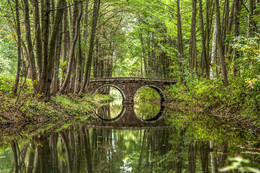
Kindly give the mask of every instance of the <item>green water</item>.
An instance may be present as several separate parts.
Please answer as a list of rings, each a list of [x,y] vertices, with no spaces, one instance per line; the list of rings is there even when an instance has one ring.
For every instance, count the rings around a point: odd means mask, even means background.
[[[218,168],[230,164],[227,159],[230,157],[241,156],[245,159],[250,160],[249,166],[259,169],[260,161],[259,135],[244,129],[235,123],[222,121],[220,119],[204,115],[196,115],[191,113],[171,112],[171,117],[169,123],[172,125],[168,127],[157,127],[150,129],[140,128],[122,129],[99,127],[91,127],[90,124],[83,121],[60,122],[59,124],[44,124],[30,127],[10,135],[2,135],[0,138],[0,173],[15,172],[56,173],[60,172],[64,173],[69,172],[76,173],[83,172],[92,173],[100,172],[109,173],[132,172],[136,173],[143,172],[156,172],[160,173],[169,172],[218,172]],[[246,172],[241,169],[237,172]],[[7,130],[1,129],[1,132]]]

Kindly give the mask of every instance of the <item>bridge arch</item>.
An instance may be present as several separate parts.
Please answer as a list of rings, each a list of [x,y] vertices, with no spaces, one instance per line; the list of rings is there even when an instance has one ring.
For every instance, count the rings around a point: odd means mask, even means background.
[[[125,111],[125,107],[123,106],[122,105],[122,109],[120,113],[115,117],[110,119],[106,119],[101,116],[98,114],[98,110],[100,110],[100,109],[101,108],[102,111],[102,107],[101,107],[94,112],[98,118],[104,121],[111,122],[117,121],[118,120],[123,116],[124,116]],[[126,100],[126,96],[122,89],[119,87],[113,84],[106,84],[99,86],[94,92],[92,95],[94,96],[98,91],[99,90],[104,87],[113,87],[117,89],[120,93],[122,96],[122,103],[123,105],[123,101]]]
[[[160,98],[160,109],[158,113],[153,117],[145,120],[138,116],[136,111],[134,111],[136,117],[140,120],[144,122],[153,122],[157,121],[163,116],[164,108],[163,102],[165,101],[165,97],[162,89],[159,87],[155,85],[144,85],[142,86],[136,90],[135,94],[134,95],[134,99],[139,90],[141,90],[143,88],[148,87],[153,89],[159,94]],[[136,105],[136,103],[133,104]]]
[[[94,90],[93,96],[96,94],[98,90],[104,87],[111,86],[109,87],[113,87],[116,88],[121,94],[124,102],[126,100],[126,96],[122,89],[116,85],[112,84],[106,84],[99,86],[96,90],[95,88],[95,92]]]
[[[161,100],[161,104],[165,101],[165,97],[162,89],[159,87],[155,85],[144,85],[138,89],[137,90],[134,95],[135,98],[135,96],[139,90],[145,87],[149,87],[155,90],[160,96]]]

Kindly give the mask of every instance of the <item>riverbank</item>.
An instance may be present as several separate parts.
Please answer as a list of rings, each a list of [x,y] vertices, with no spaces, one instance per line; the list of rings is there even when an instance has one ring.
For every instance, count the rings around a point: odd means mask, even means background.
[[[52,97],[49,102],[45,102],[40,94],[35,94],[31,81],[27,79],[28,80],[24,86],[19,88],[21,94],[14,95],[12,92],[13,78],[9,77],[0,76],[0,125],[5,125],[19,123],[23,124],[28,123],[38,123],[48,121],[53,121],[62,119],[66,119],[71,117],[86,116],[93,112],[93,107],[96,105],[90,96],[86,95],[82,97],[75,95],[57,95],[56,97]]]
[[[224,87],[221,80],[206,80],[206,79],[202,81],[196,80],[184,83],[186,84],[181,83],[171,86],[167,93],[167,102],[166,106],[172,109],[193,111],[200,113],[205,113],[215,116],[221,117],[224,119],[229,118],[244,124],[248,127],[260,128],[260,112],[259,108],[260,98],[260,83],[258,79],[247,80],[239,79],[234,80],[230,80],[230,84],[228,87]]]

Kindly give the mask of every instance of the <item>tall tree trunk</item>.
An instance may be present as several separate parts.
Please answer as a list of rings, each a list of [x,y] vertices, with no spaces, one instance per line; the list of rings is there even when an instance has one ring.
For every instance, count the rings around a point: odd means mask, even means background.
[[[57,45],[55,49],[55,54],[54,67],[53,74],[52,91],[52,95],[54,95],[54,97],[59,89],[59,80],[60,82],[59,76],[60,60],[61,50],[62,34],[62,29],[63,23],[62,25],[63,21],[62,23],[63,20],[62,19],[60,25],[59,30],[59,34],[57,39],[57,43],[56,43]],[[64,4],[65,6],[65,3]]]
[[[73,22],[72,44],[71,42],[69,53],[69,59],[68,66],[65,79],[61,87],[60,92],[62,93],[64,92],[66,88],[69,83],[69,80],[71,76],[73,63],[75,48],[78,37],[78,29],[80,20],[82,15],[82,11],[81,10],[79,14],[78,11],[78,7],[75,6],[73,17],[74,22]],[[75,0],[75,4],[79,3],[77,2],[79,1]]]
[[[48,70],[48,57],[49,35],[49,24],[50,20],[49,18],[50,4],[49,0],[44,0],[42,3],[42,15],[42,19],[41,19],[43,23],[42,24],[42,34],[43,50],[42,48],[43,54],[43,59],[42,72],[41,77],[39,83],[39,93],[43,94],[46,93],[47,86]]]
[[[190,67],[192,75],[193,75],[194,70],[197,59],[196,46],[196,21],[197,5],[197,0],[193,0],[192,3],[192,20],[191,31],[190,48]]]
[[[63,81],[60,83],[63,83],[65,78],[66,69],[67,63],[66,64],[67,60],[67,55],[68,47],[70,46],[68,46],[70,38],[70,36],[68,28],[69,28],[68,23],[68,9],[64,9],[63,22],[63,31],[62,48],[62,61],[63,65],[61,66],[62,72],[62,77],[61,81]],[[64,3],[67,4],[67,2]]]
[[[178,54],[179,68],[181,69],[179,69],[181,73],[181,80],[183,80],[183,73],[184,71],[182,61],[184,57],[183,49],[182,34],[182,24],[181,17],[180,4],[180,0],[177,0],[177,22],[178,38]]]
[[[206,78],[209,79],[209,66],[207,54],[206,47],[206,36],[204,32],[204,26],[203,17],[202,4],[202,0],[199,0],[199,5],[200,21],[201,33],[202,49],[202,60],[201,60],[203,65],[202,66],[203,70],[205,67],[206,73]]]
[[[81,94],[84,93],[86,86],[88,86],[88,83],[90,78],[91,68],[93,53],[94,48],[94,44],[96,29],[98,18],[99,11],[100,7],[100,0],[95,0],[94,3],[93,13],[92,26],[90,42],[88,58],[87,60],[85,74],[83,84],[80,91]]]
[[[80,26],[80,22],[78,22],[78,29],[77,27],[78,31],[77,30],[78,34],[78,55],[76,57],[76,70],[75,85],[74,92],[75,94],[79,92],[80,91],[81,81],[82,78],[81,77],[82,72],[81,71],[83,70],[82,67],[83,58],[82,57],[81,40],[81,36],[80,31],[81,31]],[[80,9],[80,13],[82,13],[83,9],[83,6],[81,2]],[[81,15],[83,14],[79,14]]]
[[[54,20],[54,24],[50,40],[49,49],[48,59],[47,76],[47,85],[46,89],[45,96],[47,100],[50,98],[50,92],[53,75],[54,63],[55,58],[54,58],[55,53],[55,49],[57,41],[57,38],[59,34],[59,30],[62,19],[63,13],[63,7],[65,3],[65,0],[59,0],[57,6],[58,11],[57,9],[56,15]]]
[[[36,49],[36,50],[37,70],[38,68],[38,78],[39,80],[42,72],[42,45],[41,34],[40,17],[38,1],[36,0],[31,0],[31,2],[34,8],[34,14],[35,26],[34,24],[35,32]]]
[[[25,21],[26,33],[26,37],[27,45],[29,53],[29,69],[31,73],[29,74],[31,74],[30,79],[31,77],[32,81],[36,81],[34,82],[34,86],[36,89],[37,71],[36,73],[35,61],[33,49],[33,46],[31,36],[30,18],[29,15],[29,5],[28,0],[24,0],[24,9]]]
[[[216,25],[216,17],[215,19],[213,33],[212,45],[211,58],[211,66],[212,66],[210,70],[210,79],[214,79],[216,76],[215,71],[214,73],[214,69],[213,67],[216,59],[217,49],[217,39],[216,34],[217,30]]]
[[[220,62],[221,66],[222,78],[224,86],[227,87],[229,85],[228,82],[226,67],[224,52],[224,50],[223,39],[221,30],[220,25],[220,21],[219,0],[214,0],[215,4],[216,20],[217,35],[217,39],[219,51],[218,50]]]
[[[21,49],[21,34],[20,19],[19,8],[19,4],[18,0],[15,0],[16,17],[17,29],[17,47],[18,51],[17,66],[17,70],[16,77],[14,85],[12,89],[13,94],[16,94],[17,92],[18,87],[19,83],[19,80],[21,68],[21,52],[22,54]]]
[[[238,37],[239,35],[239,18],[240,4],[239,0],[234,0],[234,37]],[[239,53],[237,49],[235,47],[233,51],[234,58],[233,73],[234,76],[238,76],[239,68],[238,70],[237,64],[237,60],[239,57]]]

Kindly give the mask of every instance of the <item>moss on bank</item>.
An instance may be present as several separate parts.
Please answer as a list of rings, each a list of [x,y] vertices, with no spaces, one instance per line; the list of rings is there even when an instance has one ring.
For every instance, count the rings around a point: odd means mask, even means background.
[[[35,93],[33,87],[32,82],[28,78],[25,85],[21,88],[21,92],[19,96],[12,94],[12,88],[14,81],[13,77],[0,76],[0,124],[20,123],[39,122],[50,120],[65,119],[74,116],[87,116],[93,110],[92,108],[95,104],[92,100],[90,96],[86,95],[82,97],[75,95],[57,95],[56,97],[52,97],[49,102],[44,102],[41,95]]]
[[[221,115],[225,117],[235,117],[238,119],[247,121],[249,120],[254,126],[260,127],[259,115],[260,91],[260,78],[245,79],[241,78],[237,78],[235,79],[229,79],[230,83],[228,87],[224,87],[221,80],[201,80],[195,79],[188,81],[174,85],[169,89],[168,96],[168,100],[169,102],[167,106],[174,108],[185,109],[198,112],[208,112],[217,115]]]

